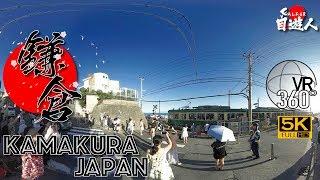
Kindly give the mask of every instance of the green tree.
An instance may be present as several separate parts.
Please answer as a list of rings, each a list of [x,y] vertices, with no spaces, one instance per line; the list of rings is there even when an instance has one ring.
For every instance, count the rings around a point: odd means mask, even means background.
[[[114,97],[112,93],[111,92],[107,93],[105,93],[100,90],[96,91],[96,93],[98,97],[98,99],[100,102],[106,99],[114,99]]]
[[[86,95],[89,94],[89,89],[87,88],[80,88],[80,93],[82,97],[83,98],[79,99],[80,106],[83,108],[85,107],[86,103]]]

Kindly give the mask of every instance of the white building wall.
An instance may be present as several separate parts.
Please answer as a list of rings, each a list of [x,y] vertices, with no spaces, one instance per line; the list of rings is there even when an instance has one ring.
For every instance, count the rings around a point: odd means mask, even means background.
[[[98,103],[98,96],[94,95],[86,95],[86,111],[89,113],[91,113],[93,109]]]
[[[100,90],[103,92],[107,93],[111,92],[115,95],[119,95],[125,98],[127,97],[129,98],[133,98],[137,99],[138,98],[138,94],[136,90],[135,89],[125,88],[120,88],[120,82],[116,80],[110,80],[108,75],[104,73],[98,72],[100,73],[95,73],[91,75],[87,78],[83,80],[84,82],[84,88],[89,88],[89,90],[93,90],[97,91]]]
[[[122,88],[121,89],[121,96],[125,97],[124,98],[128,97],[129,98],[133,98],[138,99],[138,95],[137,90],[129,88],[124,87]]]
[[[85,116],[85,112],[83,108],[81,106],[79,100],[75,100],[74,102],[75,106],[74,109],[75,107],[74,112],[76,114],[78,114],[83,117]]]
[[[109,89],[110,91],[108,92],[114,92],[112,93],[116,94],[120,92],[120,85],[119,81],[111,80],[109,82]]]
[[[86,88],[89,88],[89,79],[87,78],[85,79],[84,80],[84,86],[82,87]]]
[[[97,91],[100,90],[103,92],[107,93],[111,92],[115,94],[119,92],[120,90],[120,85],[119,81],[114,80],[110,80],[108,75],[104,73],[94,73],[89,77],[85,79],[84,80],[84,88],[89,88],[89,90],[93,90]]]

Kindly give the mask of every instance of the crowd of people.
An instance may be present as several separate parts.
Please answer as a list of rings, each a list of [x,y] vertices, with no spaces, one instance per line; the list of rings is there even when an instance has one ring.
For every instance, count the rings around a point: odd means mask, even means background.
[[[116,118],[111,118],[110,116],[105,113],[101,113],[100,116],[100,118],[101,126],[105,127],[105,129],[109,130],[113,130],[114,134],[118,134],[121,130],[121,129],[125,130],[126,133],[130,135],[132,135],[135,129],[135,127],[136,125],[131,117],[125,122],[125,126],[122,122],[119,116],[114,117]],[[140,135],[142,135],[144,130],[145,130],[145,125],[142,118],[141,120],[140,118],[139,125],[139,129]]]
[[[17,146],[21,146],[24,136],[29,135],[33,137],[32,140],[36,142],[36,135],[43,135],[45,139],[49,139],[51,136],[55,136],[59,139],[61,136],[61,127],[60,123],[54,123],[46,121],[40,119],[40,117],[27,112],[21,111],[17,116],[5,117],[1,116],[1,123],[0,128],[1,135],[21,135],[21,137],[17,143]],[[33,155],[27,153],[20,156],[22,157],[12,156],[5,156],[1,157],[1,163],[0,170],[7,172],[3,174],[17,171],[21,171],[21,179],[36,179],[43,175],[46,167],[49,169],[56,170],[68,174],[72,174],[71,169],[64,165],[54,160],[50,154],[38,155]],[[14,169],[10,168],[6,165],[7,161],[14,162],[15,166]]]
[[[188,142],[189,132],[189,128],[186,124],[182,129],[180,133],[171,126],[165,126],[154,119],[148,124],[144,123],[143,119],[140,119],[136,124],[131,117],[123,123],[119,117],[112,118],[106,114],[101,114],[100,122],[106,129],[111,130],[117,135],[122,128],[125,131],[127,135],[131,135],[136,131],[142,136],[147,131],[152,142],[151,147],[147,152],[147,157],[149,161],[150,165],[148,176],[152,179],[160,179],[165,180],[175,178],[171,166],[172,165],[182,165],[179,159],[177,144],[179,137],[186,145]],[[61,136],[61,127],[60,123],[45,122],[39,120],[40,117],[22,111],[17,116],[5,118],[1,122],[1,132],[3,136],[4,134],[13,135],[18,134],[23,136],[28,135],[35,137],[38,135],[42,135],[48,140],[51,136],[55,136],[59,139]],[[36,179],[43,175],[46,167],[50,169],[57,169],[67,174],[72,173],[70,168],[56,162],[50,154],[38,155],[24,154],[18,158],[14,157],[20,166],[22,179]],[[213,152],[213,157],[215,160],[217,170],[223,170],[224,166],[224,159],[227,155],[226,147],[227,143],[216,139],[211,145]],[[258,124],[254,123],[252,129],[249,140],[250,145],[254,158],[259,158],[259,144],[261,136]],[[196,127],[193,123],[190,128],[190,132],[193,138],[196,134]],[[207,133],[211,125],[207,124],[203,126],[204,133]],[[138,130],[134,130],[137,125]],[[32,139],[36,142],[36,137]]]
[[[147,151],[147,155],[150,165],[149,173],[148,176],[152,179],[156,179],[167,180],[174,179],[174,175],[172,170],[171,165],[179,165],[183,164],[179,160],[177,146],[178,134],[176,130],[172,127],[167,128],[163,131],[162,136],[155,133],[156,129],[156,124],[154,119],[151,124],[150,131],[150,135],[152,139],[152,147]],[[226,147],[228,143],[222,142],[218,139],[216,139],[211,145],[213,152],[213,157],[215,160],[217,170],[223,170],[224,166],[224,160],[227,155]],[[257,123],[253,123],[251,127],[250,136],[248,140],[250,144],[251,150],[253,154],[252,157],[256,159],[260,158],[259,153],[259,145],[261,134],[259,130],[259,126]],[[182,128],[181,138],[185,144],[187,143],[188,133],[188,127],[187,125]],[[206,134],[211,126],[205,125],[204,128]],[[194,124],[191,127],[191,132],[193,135]]]

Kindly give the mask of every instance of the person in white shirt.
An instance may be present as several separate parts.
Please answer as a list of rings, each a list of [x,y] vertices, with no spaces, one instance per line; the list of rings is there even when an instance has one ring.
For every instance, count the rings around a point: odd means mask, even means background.
[[[66,174],[72,174],[72,172],[71,168],[70,168],[64,164],[56,161],[53,159],[52,159],[50,154],[44,154],[43,159],[44,163],[47,168],[51,170],[56,171],[62,172]],[[50,137],[55,136],[56,136],[58,140],[61,138],[61,133],[59,132],[60,128],[60,124],[58,123],[51,123],[53,124],[49,124],[45,135],[45,139],[48,140]]]
[[[207,122],[204,127],[205,131],[206,135],[210,126]]]
[[[24,131],[27,127],[25,123],[24,116],[24,114],[26,113],[22,112],[16,117],[19,119],[19,123],[18,134],[21,135],[25,132]]]
[[[121,126],[121,122],[120,118],[116,117],[118,118],[115,118],[113,124],[114,124],[114,128],[115,134],[119,133]]]
[[[134,124],[132,118],[129,118],[129,120],[127,128],[127,133],[130,135],[132,135],[134,130]]]
[[[144,124],[143,119],[140,119],[140,125],[139,123],[140,129],[140,134],[142,137],[144,129]]]
[[[47,128],[48,127],[46,131],[45,130],[45,134],[44,136],[45,140],[48,140],[50,137],[55,136],[56,136],[58,140],[61,138],[61,135],[59,131],[60,129],[60,124],[58,123],[48,123],[47,126],[48,124]],[[43,158],[44,164],[45,165],[47,165],[49,160],[50,160],[50,154],[44,154]]]
[[[188,141],[188,127],[186,124],[184,128],[183,126],[181,138],[182,136],[184,143],[185,145]]]
[[[100,125],[103,126],[104,124],[105,113],[100,113]]]

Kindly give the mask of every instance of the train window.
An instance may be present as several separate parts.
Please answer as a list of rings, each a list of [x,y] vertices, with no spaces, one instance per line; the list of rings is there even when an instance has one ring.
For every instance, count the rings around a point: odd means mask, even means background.
[[[214,120],[214,113],[207,113],[206,116],[206,120]]]
[[[219,113],[218,116],[218,120],[224,120],[224,114],[223,113]]]

